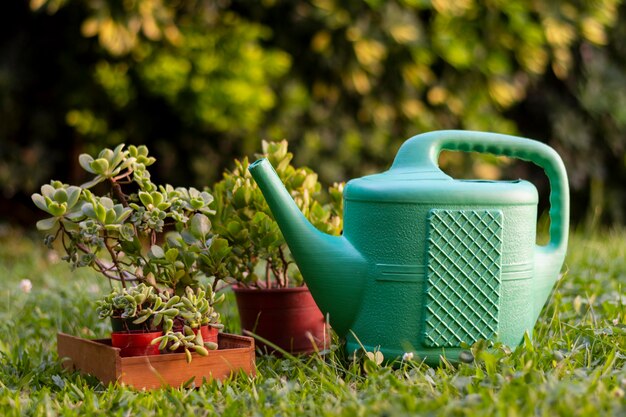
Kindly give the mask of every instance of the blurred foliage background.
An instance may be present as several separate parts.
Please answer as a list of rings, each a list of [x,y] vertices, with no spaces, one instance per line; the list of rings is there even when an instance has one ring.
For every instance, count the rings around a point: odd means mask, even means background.
[[[160,176],[175,185],[204,186],[218,179],[234,158],[259,152],[261,140],[287,139],[298,163],[317,169],[324,184],[387,169],[402,141],[418,133],[447,128],[482,130],[532,137],[550,144],[563,156],[571,179],[574,220],[591,228],[599,224],[623,224],[626,217],[626,6],[620,0],[431,0],[313,0],[265,0],[257,2],[238,0],[16,0],[4,3],[0,23],[0,218],[32,224],[29,195],[52,178],[74,183],[81,181],[76,156],[122,142],[148,145],[159,161]],[[483,156],[465,158],[455,153],[445,153],[440,162],[454,176],[490,178],[522,177],[534,180],[544,195],[548,188],[542,173],[529,164]]]

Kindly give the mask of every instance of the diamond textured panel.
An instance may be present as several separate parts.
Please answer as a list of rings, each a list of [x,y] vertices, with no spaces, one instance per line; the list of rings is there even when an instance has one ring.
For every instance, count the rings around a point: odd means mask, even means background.
[[[430,215],[427,282],[425,344],[432,347],[454,347],[463,342],[470,344],[480,339],[491,339],[497,331],[500,293],[502,245],[502,224],[503,216],[501,210],[448,210],[432,209]]]

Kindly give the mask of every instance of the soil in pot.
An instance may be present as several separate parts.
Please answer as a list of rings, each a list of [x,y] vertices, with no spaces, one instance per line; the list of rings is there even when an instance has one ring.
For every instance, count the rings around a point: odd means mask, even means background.
[[[112,332],[111,337],[111,345],[121,349],[120,356],[125,357],[134,356],[157,355],[159,354],[158,344],[152,345],[151,342],[163,334],[163,331],[152,332],[134,331],[126,332]]]
[[[272,289],[258,289],[233,287],[240,315],[242,331],[247,330],[269,341],[290,353],[310,353],[316,350],[323,350],[329,346],[329,336],[324,317],[312,297],[307,287]],[[257,340],[256,344],[263,351],[273,352],[274,349]]]

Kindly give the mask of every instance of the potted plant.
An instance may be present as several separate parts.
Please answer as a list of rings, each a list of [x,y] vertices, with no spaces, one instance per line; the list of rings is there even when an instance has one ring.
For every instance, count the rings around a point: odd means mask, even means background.
[[[121,349],[121,356],[138,356],[159,354],[159,349],[150,343],[164,332],[160,325],[164,316],[174,317],[178,312],[175,308],[170,308],[154,290],[155,289],[142,283],[136,286],[120,289],[115,289],[96,302],[98,315],[102,319],[110,318],[112,322],[111,342],[113,346]]]
[[[224,327],[219,321],[220,315],[213,306],[222,302],[226,296],[223,294],[216,298],[210,285],[207,289],[186,287],[184,295],[173,297],[177,311],[172,321],[165,325],[163,329],[163,335],[159,335],[151,342],[153,346],[158,345],[159,351],[185,352],[187,363],[192,361],[191,349],[202,356],[208,355],[208,350],[217,349],[218,331]]]
[[[214,185],[215,212],[211,217],[214,228],[227,241],[230,248],[227,264],[230,268],[230,276],[237,282],[233,287],[236,298],[243,330],[251,332],[292,353],[304,353],[323,348],[329,339],[324,318],[304,283],[278,227],[260,190],[248,171],[248,158],[234,161],[234,170],[225,172],[221,181]],[[269,159],[298,206],[314,226],[327,233],[338,234],[342,231],[342,184],[336,184],[330,187],[327,203],[323,203],[322,188],[315,172],[305,167],[296,168],[291,163],[293,155],[289,153],[287,141],[277,142],[262,141],[262,156]]]
[[[87,154],[80,155],[79,164],[94,178],[79,187],[55,181],[41,187],[41,193],[33,194],[32,199],[36,206],[51,216],[37,223],[38,229],[47,232],[46,242],[50,247],[56,241],[65,253],[63,258],[74,267],[91,267],[117,285],[97,304],[100,318],[112,317],[114,340],[121,332],[132,338],[155,330],[169,334],[177,322],[193,328],[206,324],[219,329],[219,315],[213,310],[215,286],[228,274],[224,263],[230,253],[228,242],[214,234],[207,215],[215,213],[210,207],[214,197],[208,192],[195,189],[153,184],[147,168],[155,162],[145,146],[129,146],[127,150],[123,144],[113,149],[104,149],[95,158]],[[195,351],[204,354],[207,346],[213,348],[215,340],[208,345],[200,343]]]

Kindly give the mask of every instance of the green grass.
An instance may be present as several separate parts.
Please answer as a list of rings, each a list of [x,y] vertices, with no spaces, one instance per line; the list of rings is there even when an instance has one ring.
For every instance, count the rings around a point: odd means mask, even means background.
[[[626,281],[626,232],[613,232],[591,237],[573,236],[564,275],[535,328],[534,340],[512,349],[502,346],[487,350],[481,343],[473,347],[474,363],[433,368],[416,363],[404,363],[397,367],[381,367],[365,372],[360,361],[347,359],[338,346],[325,358],[317,356],[299,359],[257,358],[257,378],[239,376],[229,381],[208,383],[197,389],[171,389],[143,392],[112,385],[104,386],[93,378],[62,371],[57,362],[55,334],[58,330],[87,337],[102,337],[108,333],[108,324],[98,320],[90,305],[91,301],[108,288],[108,284],[88,271],[71,272],[63,262],[58,262],[39,242],[10,229],[0,229],[0,341],[0,415],[55,415],[72,416],[95,415],[196,415],[273,416],[277,415],[354,416],[437,415],[470,416],[500,415],[505,416],[548,415],[585,416],[593,414],[618,415],[626,413],[626,302],[622,287]],[[235,304],[231,298],[224,311],[230,331],[237,331]],[[30,279],[34,287],[29,294],[19,289],[21,279]]]

